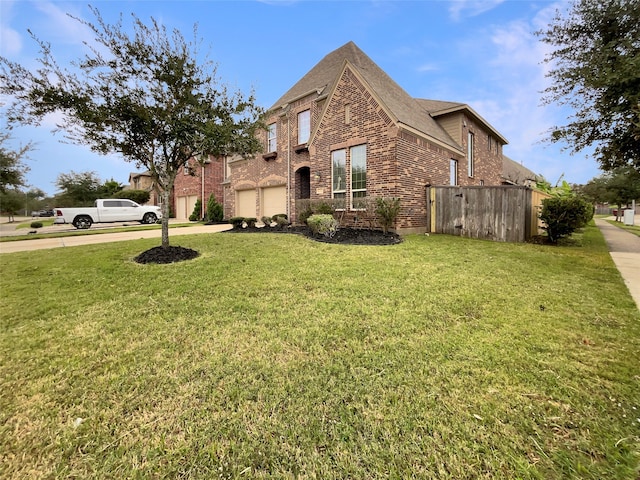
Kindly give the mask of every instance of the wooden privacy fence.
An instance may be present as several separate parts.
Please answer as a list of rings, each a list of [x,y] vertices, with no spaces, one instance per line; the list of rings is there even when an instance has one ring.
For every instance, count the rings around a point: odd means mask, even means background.
[[[475,187],[433,186],[427,188],[427,228],[429,232],[508,242],[522,242],[538,234],[539,223],[538,216],[542,199],[550,196],[544,193],[530,188],[517,186],[479,186]]]

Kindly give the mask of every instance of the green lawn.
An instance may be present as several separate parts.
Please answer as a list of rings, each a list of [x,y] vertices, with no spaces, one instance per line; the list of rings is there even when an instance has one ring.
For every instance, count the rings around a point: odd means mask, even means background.
[[[173,244],[196,249],[203,255],[193,261],[170,265],[137,265],[131,258],[158,243],[157,239],[0,255],[0,358],[0,478],[135,478],[236,479],[252,478],[383,479],[637,479],[640,460],[640,316],[608,254],[600,232],[591,225],[575,245],[558,247],[496,243],[445,236],[408,236],[401,245],[383,247],[341,246],[317,243],[300,236],[269,234],[214,234],[171,237]]]

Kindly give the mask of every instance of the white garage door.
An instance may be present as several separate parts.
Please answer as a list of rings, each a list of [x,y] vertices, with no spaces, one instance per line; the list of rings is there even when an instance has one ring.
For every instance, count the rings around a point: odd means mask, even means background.
[[[262,188],[262,215],[265,216],[274,216],[273,215],[287,212],[286,205],[286,186],[281,186],[277,187]]]
[[[246,190],[236,191],[236,216],[245,217],[256,217],[256,197],[255,190]]]
[[[189,216],[193,213],[194,208],[197,201],[197,195],[190,196],[180,196],[176,198],[176,210],[175,214],[177,220],[188,220]]]

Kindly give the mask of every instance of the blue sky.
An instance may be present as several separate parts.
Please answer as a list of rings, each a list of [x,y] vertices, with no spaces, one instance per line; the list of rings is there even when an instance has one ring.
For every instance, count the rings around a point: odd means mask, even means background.
[[[564,124],[571,112],[556,106],[541,106],[541,92],[550,82],[544,76],[548,67],[542,63],[547,48],[532,33],[548,24],[557,9],[566,10],[568,2],[481,0],[436,1],[387,1],[381,0],[339,1],[268,0],[256,1],[101,1],[93,2],[108,22],[115,22],[123,12],[126,27],[130,25],[130,12],[147,22],[151,16],[170,28],[177,28],[188,38],[196,22],[212,61],[218,62],[218,74],[224,83],[247,92],[253,88],[260,105],[268,107],[329,52],[352,40],[413,97],[462,102],[467,103],[509,140],[504,153],[554,183],[563,175],[571,183],[583,183],[600,174],[596,162],[585,153],[571,156],[560,147],[543,142],[547,130],[555,124]],[[36,67],[37,47],[26,31],[30,28],[40,39],[49,41],[60,63],[64,64],[80,57],[85,50],[83,42],[93,39],[85,27],[67,17],[66,12],[89,20],[93,19],[85,1],[22,1],[0,0],[0,55],[28,66]],[[94,154],[86,147],[62,143],[63,135],[51,133],[56,118],[50,117],[39,127],[22,127],[15,130],[13,143],[17,146],[33,140],[38,148],[30,154],[28,183],[50,194],[55,192],[54,182],[59,173],[95,171],[103,181],[112,178],[124,184],[135,167],[115,155],[101,156]]]

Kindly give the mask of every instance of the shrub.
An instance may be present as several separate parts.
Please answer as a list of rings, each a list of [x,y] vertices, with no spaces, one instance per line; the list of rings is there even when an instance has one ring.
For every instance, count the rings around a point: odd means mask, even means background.
[[[43,226],[43,223],[38,221],[35,221],[30,224],[30,227],[35,229],[44,227]]]
[[[245,218],[240,216],[236,217],[229,218],[229,222],[233,227],[238,229],[241,228],[245,220]]]
[[[207,207],[205,217],[208,222],[221,222],[224,216],[223,207],[215,198],[214,194],[211,194],[207,203]]]
[[[313,233],[316,234],[324,235],[325,237],[332,238],[339,229],[339,223],[332,215],[328,214],[315,214],[310,216],[307,220],[307,224]]]
[[[193,212],[189,217],[190,222],[191,221],[197,221],[201,218],[200,217],[202,206],[202,204],[201,199],[198,198],[195,204]]]
[[[266,226],[270,226],[270,225],[272,222],[272,218],[268,216],[263,216],[264,217],[261,217],[262,224],[263,222]]]
[[[286,217],[287,216],[276,216],[274,220],[279,228],[282,228],[287,226],[291,224],[290,223]]]
[[[150,198],[150,192],[145,190],[123,190],[116,193],[112,198],[124,199],[128,199],[142,205],[148,202]]]
[[[310,216],[313,215],[313,211],[310,205],[308,204],[298,213],[297,218],[298,216],[298,222],[301,223],[306,224]]]
[[[376,204],[375,213],[382,228],[385,235],[394,224],[396,219],[400,211],[400,198],[376,198]]]
[[[284,219],[288,219],[288,218],[287,214],[283,214],[285,213],[281,214],[277,214],[272,216],[271,219],[276,222],[278,217],[283,217]]]
[[[244,220],[249,228],[255,227],[256,221],[257,223],[257,218],[255,217],[245,217]]]
[[[550,242],[555,243],[562,237],[569,236],[578,229],[586,226],[593,216],[593,206],[585,200],[576,196],[555,196],[543,200],[540,218],[544,224],[542,228],[546,230]]]

